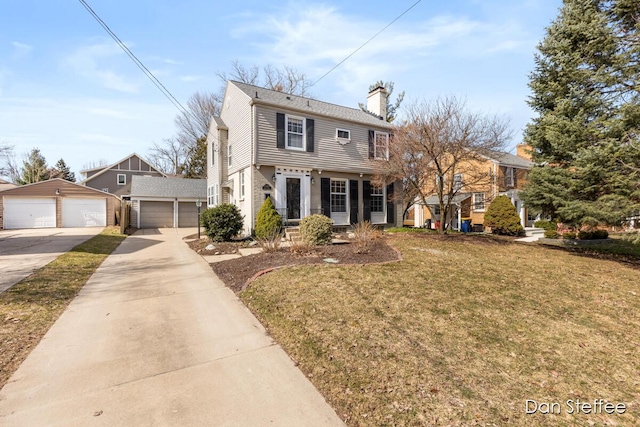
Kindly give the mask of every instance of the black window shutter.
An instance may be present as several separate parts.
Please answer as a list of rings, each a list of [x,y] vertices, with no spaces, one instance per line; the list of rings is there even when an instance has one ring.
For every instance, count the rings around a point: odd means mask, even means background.
[[[368,145],[368,158],[372,159],[373,157],[374,159],[374,151],[375,135],[375,131],[373,130],[369,130]]]
[[[331,195],[330,178],[321,178],[321,200],[322,214],[328,217],[331,217]]]
[[[387,223],[395,225],[395,207],[394,188],[394,184],[392,183],[386,187],[387,197]]]
[[[513,169],[513,187],[516,188],[517,188],[517,179],[518,169],[514,168]]]
[[[285,148],[285,114],[281,113],[277,113],[277,124],[276,122],[277,130],[277,148]]]
[[[314,120],[312,119],[307,118],[306,121],[306,133],[307,141],[306,151],[309,152],[314,152]]]
[[[363,221],[371,221],[371,186],[370,181],[363,181]]]
[[[359,182],[356,180],[349,180],[349,199],[350,207],[349,205],[350,213],[350,223],[355,225],[358,221],[358,212],[359,214],[358,205],[358,192]]]

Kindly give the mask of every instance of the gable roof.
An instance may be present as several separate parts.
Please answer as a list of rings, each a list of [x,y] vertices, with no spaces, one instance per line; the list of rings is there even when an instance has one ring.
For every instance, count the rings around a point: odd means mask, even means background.
[[[152,197],[173,198],[177,197],[206,199],[207,193],[207,179],[171,178],[153,177],[134,175],[132,178],[130,197]]]
[[[2,191],[17,187],[17,185],[7,181],[0,179],[0,191]]]
[[[234,85],[251,98],[252,103],[268,105],[304,113],[314,114],[347,121],[355,122],[373,126],[391,129],[392,125],[384,120],[358,108],[352,108],[329,103],[313,99],[268,89],[235,81],[229,81],[228,84]]]
[[[148,161],[143,157],[134,152],[120,160],[116,162],[106,166],[88,169],[82,170],[81,169],[80,173],[93,171],[97,170],[101,170],[101,171],[87,178],[80,182],[81,186],[88,181],[93,179],[103,174],[108,171],[112,168],[129,159],[135,156],[137,157],[146,163],[156,172],[160,174],[165,177],[167,175],[160,171],[156,168]]]
[[[57,189],[65,196],[65,189],[71,188],[75,195],[80,194],[93,194],[97,196],[120,198],[116,195],[109,193],[60,178],[53,178],[48,180],[17,186],[13,188],[2,191],[2,196],[18,195],[31,188],[36,187],[42,187],[41,191],[49,191],[52,193],[42,194],[42,196],[54,196]]]
[[[520,168],[530,169],[533,167],[534,163],[531,161],[522,157],[510,153],[502,152],[504,153],[499,153],[493,158],[502,166],[506,166]]]

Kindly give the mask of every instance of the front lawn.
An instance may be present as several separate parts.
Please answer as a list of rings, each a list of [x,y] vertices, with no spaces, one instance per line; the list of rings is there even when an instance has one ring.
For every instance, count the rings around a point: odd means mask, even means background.
[[[627,263],[601,259],[556,249],[514,243],[505,240],[459,235],[447,236],[397,234],[390,240],[403,254],[403,262],[382,265],[333,267],[300,266],[273,272],[258,279],[240,296],[350,426],[429,425],[639,425],[640,417],[640,269]],[[625,414],[570,414],[569,401],[589,401],[596,399],[626,404]],[[526,401],[559,403],[560,414],[526,414]]]

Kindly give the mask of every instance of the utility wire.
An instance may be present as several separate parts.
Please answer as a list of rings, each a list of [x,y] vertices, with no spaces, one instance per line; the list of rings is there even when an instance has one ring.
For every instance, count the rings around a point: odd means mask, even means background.
[[[308,87],[312,87],[337,68],[345,62],[356,53],[369,43],[384,31],[406,14],[418,4],[422,0],[418,0],[401,14],[392,21],[369,39],[359,47],[337,64],[318,79],[312,84]]]
[[[131,51],[110,28],[87,3],[85,0],[78,0],[103,28],[114,40],[118,45],[130,58],[149,79],[165,96],[170,102],[184,114],[191,116],[194,120],[198,119],[180,103],[173,95],[155,76]]]

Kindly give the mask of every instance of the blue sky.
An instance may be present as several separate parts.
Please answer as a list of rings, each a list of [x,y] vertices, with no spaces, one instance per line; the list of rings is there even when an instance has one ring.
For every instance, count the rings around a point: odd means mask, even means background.
[[[0,19],[0,141],[13,145],[18,161],[34,147],[38,147],[51,165],[62,157],[75,173],[88,163],[105,160],[110,164],[135,151],[145,157],[153,143],[174,135],[175,107],[162,95],[76,0],[2,0]],[[216,73],[229,71],[232,60],[251,65],[292,66],[314,81],[413,4],[416,0],[384,1],[256,1],[228,2],[188,0],[87,0],[94,10],[183,104],[195,91],[218,91],[222,84]],[[522,130],[533,114],[526,105],[528,74],[532,71],[534,49],[561,6],[561,0],[465,0],[433,1],[423,0],[403,17],[310,90],[316,99],[353,107],[365,100],[369,84],[381,79],[395,82],[396,92],[406,91],[406,102],[450,95],[466,98],[470,109],[509,117],[514,133],[512,147],[521,140]]]

